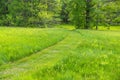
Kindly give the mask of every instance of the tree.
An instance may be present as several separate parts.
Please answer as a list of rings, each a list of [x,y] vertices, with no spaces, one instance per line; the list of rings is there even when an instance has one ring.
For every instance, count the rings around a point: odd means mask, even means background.
[[[94,19],[95,15],[94,17],[95,10],[94,12],[94,7],[95,3],[94,5],[94,0],[86,0],[86,12],[85,10],[86,15],[84,16],[86,16],[85,29],[87,29],[93,27],[95,22],[94,23]]]
[[[119,17],[120,19],[119,13],[120,15],[120,9],[119,5],[120,5],[118,1],[120,0],[105,0],[100,2],[102,6],[99,6],[102,8],[98,9],[103,13],[99,15],[102,15],[102,17],[98,19],[102,19],[100,21],[100,25],[104,25],[108,27],[108,29],[110,29],[110,25],[119,25],[120,21]]]
[[[66,25],[69,21],[69,11],[70,13],[69,8],[69,4],[70,0],[61,0],[61,8],[60,17],[62,21],[62,23],[66,23]]]
[[[55,15],[58,14],[60,10],[58,4],[61,1],[57,0],[1,0],[0,3],[1,7],[0,8],[0,12],[1,16],[0,19],[1,25],[18,26],[42,26],[47,27],[47,24],[51,24],[57,21],[56,18],[59,15]]]
[[[70,6],[71,4],[71,16],[72,20],[76,26],[77,30],[79,28],[86,28],[84,29],[92,28],[90,27],[94,25],[94,0],[72,0]]]
[[[7,19],[7,14],[9,14],[8,9],[8,0],[0,0],[0,25],[7,25],[8,26],[9,25],[7,20],[6,17]]]
[[[73,23],[76,27],[76,29],[83,28],[84,28],[85,22],[85,1],[83,0],[71,0],[70,3],[70,12],[71,10],[70,14],[70,18]]]
[[[39,12],[38,11],[38,16],[42,24],[46,27],[47,27],[47,24],[51,24],[53,21],[54,19],[55,21],[54,17],[56,16],[54,15],[58,13],[56,12],[58,12],[56,8],[57,8],[56,4],[57,6],[57,2],[53,0],[41,0],[38,6]]]
[[[120,4],[120,0],[0,0],[0,25],[11,26],[26,26],[49,27],[48,25],[56,24],[61,21],[66,24],[69,22],[72,22],[76,27],[76,29],[82,28],[87,29],[91,28],[95,26],[96,26],[96,29],[98,29],[98,26],[101,25],[120,25]]]

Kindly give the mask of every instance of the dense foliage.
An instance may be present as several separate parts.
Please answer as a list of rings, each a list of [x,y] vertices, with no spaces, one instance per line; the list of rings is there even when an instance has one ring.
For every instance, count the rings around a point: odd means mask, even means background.
[[[53,24],[66,23],[73,23],[76,27],[77,28],[83,28],[87,29],[96,26],[96,30],[98,25],[108,25],[106,26],[113,25],[120,25],[120,11],[119,0],[0,0],[0,25],[3,26],[24,26],[43,27],[51,27],[49,26]]]

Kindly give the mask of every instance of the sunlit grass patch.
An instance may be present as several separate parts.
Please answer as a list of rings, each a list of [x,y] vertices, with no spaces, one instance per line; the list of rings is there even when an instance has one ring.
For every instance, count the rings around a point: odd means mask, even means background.
[[[75,28],[75,26],[74,25],[64,24],[60,24],[62,25],[57,25],[54,27],[58,28],[62,28],[70,30],[74,30]]]
[[[21,73],[21,75],[13,77],[12,76],[12,80],[28,80],[26,79],[35,80],[119,80],[120,78],[120,59],[119,55],[120,51],[120,34],[119,36],[120,32],[118,31],[103,31],[82,30],[78,30],[70,32],[69,33],[68,40],[64,42],[68,44],[66,45],[73,44],[69,46],[64,46],[65,49],[66,47],[70,50],[66,50],[60,47],[61,46],[60,44],[56,47],[62,50],[63,52],[62,54],[60,53],[63,57],[62,56],[58,62],[51,66],[42,67],[39,67],[35,68],[27,72],[23,73]],[[74,48],[70,49],[72,46],[74,46]],[[79,42],[74,42],[77,41]],[[75,44],[76,43],[78,44]],[[67,53],[68,52],[70,53]],[[25,75],[26,74],[28,75]]]
[[[98,26],[98,30],[120,30],[120,26]],[[93,29],[96,29],[94,26]]]
[[[52,45],[53,45],[63,39],[66,35],[67,34],[63,31],[65,30],[59,29],[47,29],[31,28],[5,28],[7,27],[3,28],[4,27],[0,28],[0,65],[6,63],[15,61],[26,56],[30,56],[29,55],[37,52]]]

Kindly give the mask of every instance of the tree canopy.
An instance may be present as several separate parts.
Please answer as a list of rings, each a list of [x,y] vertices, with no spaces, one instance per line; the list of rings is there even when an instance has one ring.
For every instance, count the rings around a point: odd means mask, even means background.
[[[118,0],[0,0],[0,26],[21,26],[41,27],[50,27],[50,25],[54,24],[58,24],[63,23],[68,24],[70,23],[75,25],[77,30],[78,29],[81,28],[88,29],[93,27],[96,26],[96,30],[99,25],[108,25],[106,26],[113,25],[120,25],[120,6],[120,1]]]

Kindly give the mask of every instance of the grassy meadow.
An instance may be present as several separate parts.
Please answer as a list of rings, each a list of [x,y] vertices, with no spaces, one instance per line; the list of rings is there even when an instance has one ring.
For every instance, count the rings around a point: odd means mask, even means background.
[[[0,28],[0,35],[1,33],[0,38],[0,65],[4,64],[5,63],[12,62],[19,59],[37,52],[45,48],[55,44],[59,41],[63,39],[65,37],[66,33],[64,33],[64,30],[52,29],[41,29],[33,28],[35,29],[29,28],[30,29],[26,28]]]
[[[99,31],[93,30],[73,30],[50,28],[45,29],[33,28],[2,28],[4,27],[0,28],[0,79],[3,80],[120,80],[120,29],[106,30],[97,30]],[[66,27],[68,27],[67,24]]]

